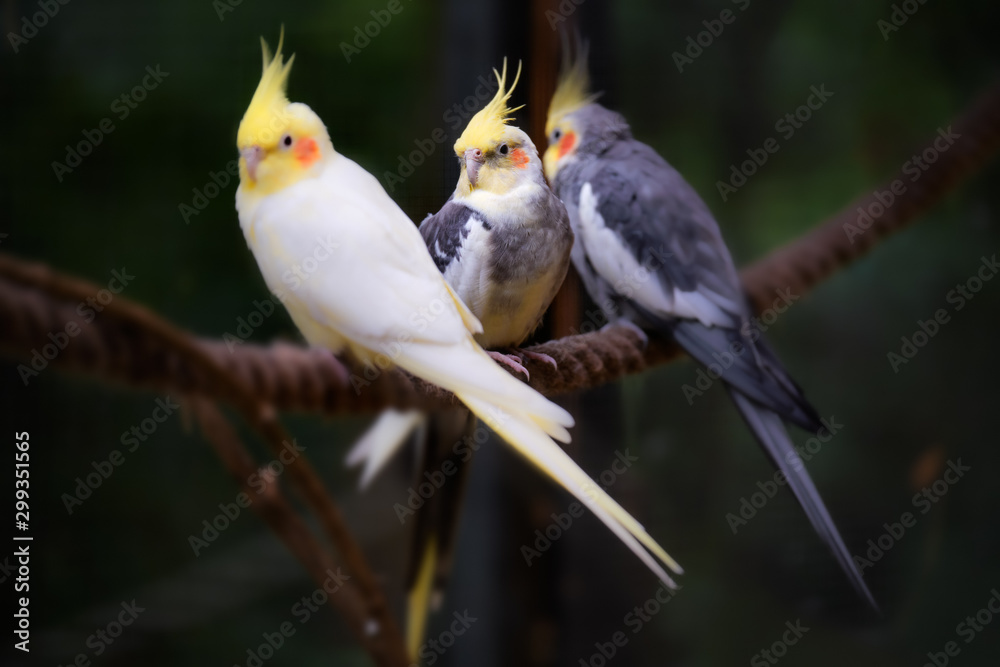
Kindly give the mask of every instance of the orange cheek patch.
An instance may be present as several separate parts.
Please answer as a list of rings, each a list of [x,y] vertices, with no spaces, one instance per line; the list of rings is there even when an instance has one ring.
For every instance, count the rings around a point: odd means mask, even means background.
[[[315,140],[311,138],[303,138],[298,143],[295,149],[295,155],[302,166],[307,167],[314,163],[320,156],[319,148]]]
[[[521,169],[526,168],[530,162],[530,158],[523,149],[516,149],[510,154],[510,159],[514,167]]]
[[[561,158],[571,151],[575,145],[576,141],[575,133],[571,132],[567,132],[558,143],[558,157]]]

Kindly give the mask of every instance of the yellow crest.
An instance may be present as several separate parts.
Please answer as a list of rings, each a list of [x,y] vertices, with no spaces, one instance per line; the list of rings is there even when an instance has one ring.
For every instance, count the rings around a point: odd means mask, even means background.
[[[507,108],[507,103],[519,79],[521,71],[521,63],[519,62],[517,74],[509,90],[505,90],[507,67],[506,57],[503,63],[503,74],[493,70],[499,84],[499,88],[493,99],[482,109],[473,116],[466,128],[454,145],[455,152],[459,155],[463,154],[468,148],[484,146],[498,139],[503,132],[507,123],[511,120],[510,116],[522,106],[511,109]]]
[[[568,38],[563,34],[562,67],[555,91],[549,105],[546,129],[546,135],[550,134],[556,122],[565,115],[595,101],[601,94],[590,94],[590,79],[587,65],[588,51],[588,45],[577,36],[575,40],[576,44],[576,57],[572,56]]]
[[[266,41],[261,37],[263,60],[263,71],[261,79],[239,127],[237,138],[237,145],[242,148],[254,144],[267,144],[277,139],[285,122],[288,103],[286,95],[287,80],[294,60],[294,55],[284,64],[282,53],[284,31],[282,27],[276,54],[272,58]]]

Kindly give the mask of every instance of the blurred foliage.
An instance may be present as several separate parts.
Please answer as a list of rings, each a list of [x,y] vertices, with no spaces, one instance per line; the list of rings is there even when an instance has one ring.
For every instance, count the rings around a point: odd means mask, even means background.
[[[768,337],[823,415],[833,415],[845,428],[808,465],[855,554],[914,506],[912,496],[958,458],[972,468],[866,575],[886,612],[881,621],[864,610],[787,491],[776,496],[734,537],[725,518],[773,472],[718,387],[688,405],[680,386],[695,381],[696,367],[681,362],[565,402],[582,417],[573,451],[597,475],[626,447],[640,460],[611,490],[687,568],[682,591],[634,635],[623,617],[656,593],[656,583],[598,522],[587,516],[528,571],[518,549],[570,502],[495,443],[477,459],[455,582],[432,634],[444,630],[451,610],[468,608],[480,621],[438,664],[583,664],[619,629],[629,634],[617,664],[726,665],[750,661],[799,618],[810,630],[781,664],[919,665],[948,641],[959,641],[961,665],[993,664],[1000,648],[998,618],[966,645],[955,626],[981,609],[1000,580],[1000,532],[993,511],[1000,501],[992,476],[1000,463],[993,419],[998,404],[996,336],[1000,281],[990,282],[896,374],[885,359],[964,282],[998,249],[996,163],[919,222],[799,301],[768,330]],[[233,205],[234,180],[187,222],[181,212],[234,157],[235,130],[260,74],[259,34],[274,45],[283,22],[287,52],[297,53],[288,94],[321,114],[337,148],[381,178],[439,126],[449,138],[392,195],[416,221],[439,207],[451,191],[455,167],[444,113],[468,96],[504,54],[531,61],[529,2],[410,2],[348,63],[343,48],[386,2],[265,4],[202,1],[186,3],[70,2],[14,53],[7,36],[0,60],[0,105],[6,130],[0,172],[1,249],[104,284],[122,266],[136,276],[123,293],[202,337],[232,333],[266,291],[239,229]],[[595,83],[635,130],[685,174],[716,214],[739,265],[746,264],[879,186],[997,77],[994,2],[927,2],[885,40],[877,25],[894,11],[890,3],[588,1],[574,12],[591,40]],[[111,620],[120,601],[135,599],[148,609],[94,665],[240,664],[315,586],[255,517],[240,517],[196,559],[187,543],[237,492],[210,450],[179,414],[168,419],[70,516],[61,500],[155,408],[156,397],[49,370],[23,387],[13,363],[3,363],[3,407],[8,428],[31,431],[36,564],[32,592],[38,656],[65,665],[79,652],[94,656],[86,638]],[[347,446],[368,420],[288,416],[288,424],[345,507],[398,605],[407,538],[392,510],[409,485],[403,465],[360,496],[341,462]],[[272,664],[367,664],[333,613],[326,608],[288,640]],[[716,184],[776,132],[775,123],[822,85],[835,94],[725,203]],[[673,56],[727,8],[735,19],[680,73]],[[115,126],[78,166],[58,180],[52,166],[107,117]],[[149,65],[170,74],[122,119],[114,101],[141,83]],[[38,4],[5,0],[0,6],[3,35],[19,32]],[[252,332],[255,342],[299,336],[281,312]],[[549,619],[512,635],[527,615]],[[262,462],[271,458],[248,433]]]

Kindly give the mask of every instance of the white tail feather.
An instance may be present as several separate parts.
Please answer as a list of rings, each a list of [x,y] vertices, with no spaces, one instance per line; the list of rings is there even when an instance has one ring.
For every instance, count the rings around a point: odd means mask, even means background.
[[[390,409],[383,412],[355,444],[346,456],[345,462],[349,467],[364,466],[359,482],[359,489],[365,489],[393,455],[403,444],[414,430],[423,425],[426,420],[426,415],[420,411],[413,410],[402,412]]]
[[[523,415],[515,412],[500,412],[497,407],[479,399],[459,394],[459,398],[480,418],[532,463],[560,484],[588,507],[668,586],[676,588],[675,582],[643,545],[651,551],[669,568],[679,574],[683,573],[682,569],[624,508],[593,482],[587,474],[554,442]]]

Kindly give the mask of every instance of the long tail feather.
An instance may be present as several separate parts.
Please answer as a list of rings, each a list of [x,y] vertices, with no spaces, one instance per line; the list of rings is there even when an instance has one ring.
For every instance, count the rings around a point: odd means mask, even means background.
[[[422,553],[413,554],[419,559],[416,575],[408,594],[407,611],[406,644],[411,660],[418,661],[418,653],[426,632],[426,626],[434,576],[434,566],[437,559],[437,550],[436,543],[431,539]]]
[[[430,416],[426,431],[426,442],[414,485],[430,481],[438,488],[415,514],[410,559],[410,570],[407,576],[408,601],[407,628],[408,641],[417,648],[425,635],[429,615],[440,607],[451,574],[466,483],[470,467],[469,457],[474,449],[457,446],[473,436],[478,420],[466,409],[442,411]],[[435,477],[442,478],[440,483],[433,481]]]
[[[878,606],[840,535],[819,493],[794,448],[780,416],[772,411],[759,405],[735,389],[727,386],[728,391],[744,419],[773,462],[785,476],[793,493],[806,513],[815,530],[828,545],[855,589],[878,611]]]
[[[560,484],[599,517],[663,582],[672,587],[677,587],[660,562],[676,573],[682,574],[683,570],[634,518],[591,479],[560,447],[523,415],[514,411],[498,414],[495,406],[474,397],[459,394],[459,398],[478,416],[522,455],[542,471]],[[658,558],[660,563],[650,555],[650,551]]]

